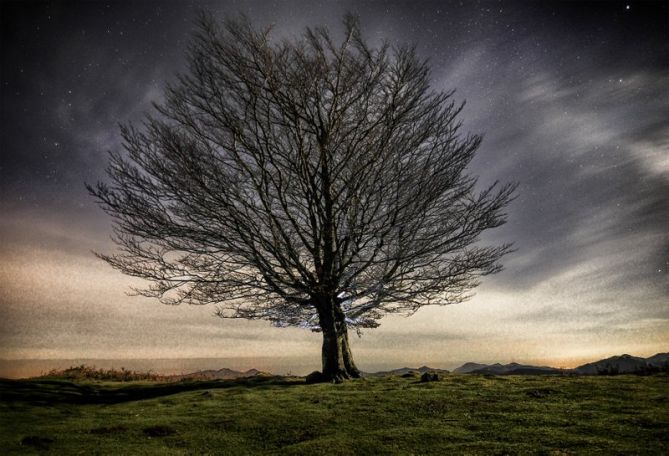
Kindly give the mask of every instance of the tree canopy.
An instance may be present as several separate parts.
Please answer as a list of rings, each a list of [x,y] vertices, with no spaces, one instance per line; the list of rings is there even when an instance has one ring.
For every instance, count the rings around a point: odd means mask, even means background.
[[[325,28],[307,28],[301,37],[274,42],[269,29],[256,29],[247,18],[227,19],[221,23],[202,13],[188,51],[188,69],[165,91],[165,98],[141,126],[121,126],[125,150],[110,153],[109,181],[88,188],[115,221],[115,240],[121,252],[99,256],[124,273],[149,280],[151,285],[137,292],[169,304],[215,304],[220,317],[270,320],[274,325],[312,327],[324,332],[323,373],[329,380],[358,375],[349,350],[346,328],[375,327],[387,313],[411,314],[424,305],[457,303],[465,299],[480,277],[500,270],[499,260],[509,249],[509,245],[485,246],[478,242],[480,233],[505,223],[504,208],[512,197],[514,186],[494,184],[481,190],[466,170],[481,142],[480,136],[462,133],[458,117],[464,105],[453,102],[453,93],[431,89],[429,65],[412,47],[370,46],[363,38],[357,18],[345,16],[343,40],[337,42]]]

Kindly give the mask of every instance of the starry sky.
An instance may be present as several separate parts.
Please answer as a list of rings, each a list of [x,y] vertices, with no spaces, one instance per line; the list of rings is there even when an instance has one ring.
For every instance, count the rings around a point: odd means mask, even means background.
[[[111,222],[85,191],[84,183],[105,180],[106,152],[120,148],[119,122],[139,121],[162,96],[164,86],[186,67],[184,55],[197,7],[207,8],[217,17],[246,13],[257,26],[272,25],[276,39],[298,36],[306,26],[324,25],[337,35],[346,11],[357,13],[368,42],[415,43],[419,54],[431,61],[433,88],[441,90],[457,89],[455,99],[468,101],[462,115],[465,130],[484,134],[484,142],[469,169],[484,184],[495,180],[519,182],[518,196],[509,208],[508,224],[484,235],[486,242],[514,242],[516,251],[504,258],[505,271],[487,278],[470,301],[454,306],[424,308],[411,318],[387,317],[379,327],[351,340],[355,359],[363,371],[421,364],[450,369],[463,362],[534,362],[566,367],[621,352],[647,356],[669,349],[669,54],[669,2],[407,2],[358,1],[84,2],[4,2],[1,7],[0,240],[0,359],[32,359],[217,358],[215,366],[303,373],[320,367],[320,335],[305,330],[272,328],[266,323],[215,319],[212,306],[166,306],[145,298],[126,296],[129,286],[139,284],[94,257],[91,251],[112,252]]]

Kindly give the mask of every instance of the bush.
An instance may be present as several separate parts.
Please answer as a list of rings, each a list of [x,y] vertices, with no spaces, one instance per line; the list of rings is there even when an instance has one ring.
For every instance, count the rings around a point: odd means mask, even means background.
[[[88,366],[83,364],[78,366],[73,366],[63,370],[53,369],[41,377],[58,378],[73,380],[96,380],[119,381],[123,382],[128,381],[138,381],[142,380],[159,381],[171,381],[170,377],[149,372],[139,372],[126,369],[122,366],[119,370],[114,368],[108,369],[97,369],[93,366]]]

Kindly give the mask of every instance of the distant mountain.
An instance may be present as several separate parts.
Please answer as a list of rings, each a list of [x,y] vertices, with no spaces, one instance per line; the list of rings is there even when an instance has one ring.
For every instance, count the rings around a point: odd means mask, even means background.
[[[514,363],[503,365],[498,363],[470,371],[469,373],[495,375],[551,375],[564,373],[564,370],[546,366],[537,366]]]
[[[469,373],[473,371],[487,367],[489,366],[485,364],[476,363],[472,362],[468,362],[452,371],[455,373]]]
[[[647,371],[651,368],[669,368],[669,353],[659,353],[648,358],[637,357],[626,354],[615,356],[590,363],[585,364],[574,369],[576,373],[588,375],[607,374],[614,374],[637,373]]]
[[[513,362],[505,365],[498,363],[488,365],[478,363],[468,362],[457,368],[452,372],[457,373],[468,373],[494,375],[536,375],[559,374],[565,373],[565,370],[546,366],[541,366],[525,365]]]
[[[217,370],[206,370],[185,374],[171,376],[176,380],[184,380],[188,379],[207,380],[230,379],[247,378],[257,376],[271,376],[272,374],[254,369],[243,372],[225,368]]]
[[[660,370],[669,372],[669,353],[659,353],[647,358],[636,357],[627,354],[616,356],[585,364],[573,369],[561,369],[545,366],[536,366],[513,363],[504,365],[497,363],[489,365],[469,362],[455,369],[453,373],[465,373],[495,375],[544,375],[567,374],[593,375],[606,374],[652,373]]]
[[[663,368],[669,367],[669,353],[659,353],[650,357],[646,358],[646,362],[650,365],[656,367],[665,367]]]
[[[418,375],[427,372],[433,372],[444,375],[449,373],[449,370],[433,368],[426,366],[422,366],[418,368],[413,368],[405,367],[387,371],[383,371],[371,373],[363,373],[363,377],[375,377],[396,376],[400,376],[408,374],[414,374]]]

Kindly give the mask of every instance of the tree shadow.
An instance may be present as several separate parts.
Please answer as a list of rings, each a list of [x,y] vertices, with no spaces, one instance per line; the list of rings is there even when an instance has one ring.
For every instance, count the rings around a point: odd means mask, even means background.
[[[153,398],[171,395],[183,392],[202,390],[236,388],[234,387],[270,389],[268,388],[303,385],[304,382],[294,378],[278,377],[257,377],[229,380],[189,381],[171,383],[148,383],[120,386],[90,383],[86,384],[54,379],[18,380],[0,379],[0,402],[25,402],[40,405],[49,405],[59,403],[86,404],[112,404]]]

